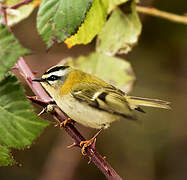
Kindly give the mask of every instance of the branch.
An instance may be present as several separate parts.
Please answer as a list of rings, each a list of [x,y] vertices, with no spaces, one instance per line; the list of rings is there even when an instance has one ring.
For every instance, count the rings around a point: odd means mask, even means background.
[[[22,1],[14,5],[9,7],[11,9],[16,9],[24,5],[26,5],[32,2],[34,0],[26,0]]]
[[[1,1],[0,4],[0,12],[2,15],[3,20],[3,24],[7,26],[8,28],[7,21],[7,9],[17,9],[22,6],[25,5],[26,5],[32,2],[34,0],[24,0],[14,5],[10,6],[6,6],[2,5]],[[35,7],[36,6],[40,3],[40,0],[37,0],[39,1],[35,3]]]
[[[7,25],[7,18],[6,8],[3,7],[1,3],[0,4],[0,14],[2,14],[2,21],[3,25]],[[8,27],[9,26],[7,26],[7,27]]]
[[[32,72],[21,56],[19,60],[14,67],[15,69],[19,69],[18,70],[23,77],[26,81],[29,86],[32,90],[35,95],[39,98],[46,102],[46,103],[50,103],[52,100],[42,87],[39,83],[33,83],[32,80],[33,79],[35,78],[34,74]]]
[[[37,97],[28,97],[30,100],[40,105],[45,106],[51,102],[51,99],[47,94],[39,83],[34,83],[30,80],[34,78],[35,78],[34,75],[30,69],[27,65],[22,57],[20,57],[14,68],[18,69],[19,71],[25,79],[27,83]],[[122,179],[115,171],[98,152],[97,153],[94,146],[89,146],[87,149],[86,153],[89,158],[100,170],[109,180],[122,180]],[[74,145],[80,147],[80,143],[81,141],[85,141],[85,139],[79,132],[72,124],[67,124],[64,128],[67,133],[71,136],[74,141]],[[51,112],[53,116],[59,120],[61,122],[63,122],[66,118],[60,108],[56,106],[53,112]]]
[[[136,8],[137,11],[141,13],[147,14],[153,16],[155,16],[161,18],[166,19],[173,22],[186,24],[187,26],[187,16],[182,16],[171,13],[170,13],[163,11],[153,8],[140,6],[137,5]]]

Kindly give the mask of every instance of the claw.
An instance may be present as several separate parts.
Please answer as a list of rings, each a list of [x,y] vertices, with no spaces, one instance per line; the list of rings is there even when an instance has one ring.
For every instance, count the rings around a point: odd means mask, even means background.
[[[88,164],[92,163],[91,162],[91,157],[89,155],[88,157],[89,161],[88,159]]]
[[[65,127],[67,124],[72,122],[71,118],[67,118],[67,119],[60,123],[60,127]]]
[[[100,134],[103,129],[102,127],[93,137],[94,138],[89,139],[91,140],[81,141],[80,143],[80,147],[82,147],[81,152],[83,155],[86,155],[86,148],[90,146],[94,146],[91,148],[95,149],[96,137]]]
[[[94,143],[96,142],[96,137],[91,138],[90,140],[82,141],[80,143],[81,148],[82,146],[81,153],[84,155],[86,155],[86,148],[90,146]]]
[[[84,155],[85,157],[86,153],[86,148],[90,146],[94,143],[96,142],[96,138],[94,137],[92,138],[91,139],[86,141],[81,141],[80,144],[81,148],[82,147],[81,151],[82,155]]]
[[[62,122],[61,123],[58,119],[56,126],[55,124],[55,127],[59,126],[61,128],[62,127],[66,127],[67,124],[74,124],[74,122],[71,118],[67,118],[67,119]]]

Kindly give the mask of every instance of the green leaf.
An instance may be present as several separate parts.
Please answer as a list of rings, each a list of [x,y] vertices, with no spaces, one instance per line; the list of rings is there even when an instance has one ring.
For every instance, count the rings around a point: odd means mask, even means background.
[[[129,0],[126,4],[125,13],[124,13],[119,9],[114,10],[112,14],[100,33],[99,33],[97,41],[97,49],[96,47],[97,52],[101,52],[110,55],[114,55],[117,53],[128,53],[137,42],[142,28],[139,18],[136,11],[135,2],[134,2],[130,4]]]
[[[91,73],[111,84],[128,92],[132,87],[133,81],[134,83],[135,77],[132,68],[129,62],[128,62],[123,59],[118,58],[109,56],[104,54],[97,53],[93,53],[87,57],[83,56],[77,57],[79,58],[67,62],[68,65],[75,67],[86,72]]]
[[[108,13],[109,13],[119,5],[123,3],[125,3],[130,0],[109,0],[109,2]]]
[[[31,145],[33,141],[49,123],[45,121],[38,118],[32,108],[29,101],[26,99],[24,94],[23,89],[19,84],[15,76],[9,75],[7,78],[0,82],[0,145],[3,146],[10,148],[22,149]]]
[[[42,0],[42,2],[40,6],[37,18],[37,27],[39,32],[42,36],[43,39],[46,43],[48,47],[52,46],[55,42],[61,43],[63,40],[75,33],[77,29],[81,24],[85,18],[86,14],[89,9],[91,5],[91,1],[89,0]]]
[[[14,163],[14,161],[12,157],[8,148],[4,146],[1,146],[0,144],[0,166],[4,166],[13,165]]]
[[[16,9],[12,9],[8,8],[6,12],[7,12],[7,21],[8,26],[12,26],[18,23],[29,16],[33,11],[38,4],[37,5],[38,0],[33,0],[33,1],[26,5],[24,5]],[[22,0],[7,0],[5,1],[4,1],[3,5],[7,6],[11,6],[19,3],[20,2],[24,1]],[[2,17],[0,20],[2,23]]]
[[[91,8],[87,14],[86,18],[84,22],[78,30],[76,34],[66,39],[65,42],[69,48],[70,47],[71,47],[78,44],[86,44],[90,43],[93,39],[101,30],[101,29],[106,21],[108,4],[108,0],[93,0],[93,3]]]
[[[8,28],[1,24],[0,25],[0,81],[2,80],[6,72],[10,70],[10,69],[15,63],[18,59],[19,57],[29,53],[29,51],[21,46],[17,40],[15,38],[11,32],[9,32]]]

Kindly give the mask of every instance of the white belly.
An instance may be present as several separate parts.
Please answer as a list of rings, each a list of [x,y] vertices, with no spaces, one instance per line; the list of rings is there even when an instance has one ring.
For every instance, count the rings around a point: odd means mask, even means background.
[[[62,109],[62,111],[68,115],[71,118],[77,122],[85,126],[86,126],[98,129],[105,128],[109,127],[111,122],[115,121],[120,119],[120,116],[101,110],[99,110],[95,108],[90,106],[86,103],[82,102],[80,102],[74,98],[70,95],[66,95],[62,97],[53,97],[58,106]]]

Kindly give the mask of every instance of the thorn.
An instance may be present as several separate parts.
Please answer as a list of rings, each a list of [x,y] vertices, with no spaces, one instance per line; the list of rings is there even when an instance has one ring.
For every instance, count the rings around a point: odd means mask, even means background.
[[[111,170],[109,169],[107,168],[109,167],[104,166],[104,167],[107,172],[109,176],[112,176]]]
[[[91,158],[92,157],[88,156],[89,161],[88,162],[89,165],[91,162]]]
[[[96,148],[96,137],[94,141],[91,145],[91,147],[94,151]]]
[[[25,96],[29,99],[34,99],[35,98],[36,100],[37,96]]]
[[[108,169],[107,171],[110,177],[111,175],[112,177],[112,174],[110,170]]]
[[[18,70],[17,64],[10,69],[12,70]]]
[[[37,114],[38,117],[45,113],[47,113],[46,110],[46,108],[44,108],[41,110],[42,111]]]
[[[26,80],[28,80],[30,84],[33,84],[33,82],[31,78],[32,77],[26,77]]]
[[[31,101],[38,101],[38,100],[37,96],[25,96]]]
[[[79,143],[78,145],[75,141],[73,144],[67,146],[67,148],[79,147]]]
[[[44,107],[45,107],[50,104],[54,103],[54,101],[50,100],[52,101],[46,101],[42,99],[37,97],[38,96],[26,96],[30,101],[40,105]]]

